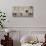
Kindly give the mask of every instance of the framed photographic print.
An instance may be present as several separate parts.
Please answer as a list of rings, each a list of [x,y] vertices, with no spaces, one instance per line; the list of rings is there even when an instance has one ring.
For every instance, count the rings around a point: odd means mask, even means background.
[[[12,8],[12,16],[15,17],[33,17],[33,6],[16,6]]]

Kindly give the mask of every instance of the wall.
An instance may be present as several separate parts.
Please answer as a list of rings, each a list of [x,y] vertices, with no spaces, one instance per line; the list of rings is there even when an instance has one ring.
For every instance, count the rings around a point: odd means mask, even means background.
[[[0,0],[0,8],[2,11],[6,12],[7,18],[8,19],[8,22],[7,23],[5,23],[5,25],[6,27],[14,27],[14,28],[11,28],[11,31],[12,29],[16,31],[22,31],[22,32],[20,32],[21,33],[21,35],[27,34],[29,32],[30,35],[30,31],[46,31],[46,5],[45,4],[46,4],[46,0],[5,0],[3,1],[3,0]],[[18,5],[18,6],[31,5],[34,7],[34,16],[31,18],[31,17],[12,17],[12,7]],[[15,27],[20,27],[20,28],[15,28]],[[17,37],[18,38],[18,35],[16,34]],[[23,27],[26,27],[26,28],[23,28]],[[26,31],[26,32],[23,32],[23,31]],[[30,28],[30,27],[32,27]],[[18,40],[18,39],[17,40]]]
[[[5,1],[1,0],[0,1],[0,9],[2,9],[2,11],[6,12],[7,18],[8,18],[8,22],[7,22],[6,26],[11,27],[46,27],[46,7],[45,3],[46,5],[46,0],[34,0],[36,1],[32,0],[3,0]],[[12,7],[17,5],[18,6],[28,5],[32,5],[34,8],[34,15],[31,19],[31,17],[12,17]]]

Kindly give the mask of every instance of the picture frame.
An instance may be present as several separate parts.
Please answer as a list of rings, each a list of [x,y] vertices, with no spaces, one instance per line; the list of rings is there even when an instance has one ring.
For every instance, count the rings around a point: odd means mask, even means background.
[[[12,10],[12,16],[15,17],[33,17],[33,6],[14,6]]]

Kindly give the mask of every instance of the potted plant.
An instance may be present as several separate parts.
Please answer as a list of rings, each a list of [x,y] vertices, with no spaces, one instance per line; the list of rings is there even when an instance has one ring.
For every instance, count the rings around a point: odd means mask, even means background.
[[[4,23],[6,19],[6,16],[4,12],[0,11],[0,27],[3,28],[4,27]]]

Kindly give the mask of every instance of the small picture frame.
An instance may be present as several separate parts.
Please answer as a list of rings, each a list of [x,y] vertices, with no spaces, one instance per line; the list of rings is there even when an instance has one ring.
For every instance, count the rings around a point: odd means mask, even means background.
[[[33,6],[14,6],[12,9],[12,16],[15,17],[33,17]]]

